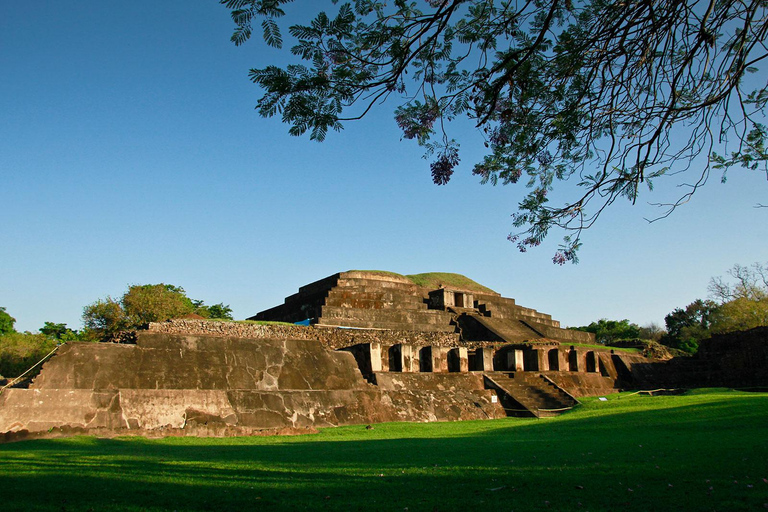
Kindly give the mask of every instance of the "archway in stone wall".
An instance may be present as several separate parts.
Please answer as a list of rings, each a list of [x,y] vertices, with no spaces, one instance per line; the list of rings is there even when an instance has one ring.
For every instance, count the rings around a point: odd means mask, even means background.
[[[572,348],[568,353],[568,357],[569,371],[572,372],[578,372],[578,354],[576,350]]]
[[[477,371],[482,369],[477,367],[480,365],[478,363],[478,357],[475,349],[470,349],[468,352],[468,366],[470,371]]]
[[[402,372],[402,356],[401,345],[394,345],[389,347],[388,351],[389,371],[394,372]]]
[[[458,348],[453,348],[448,351],[447,356],[447,364],[449,372],[461,372],[460,357]]]
[[[591,351],[586,353],[586,372],[593,373],[597,371],[597,361],[595,352]]]
[[[539,362],[538,358],[539,350],[537,349],[529,349],[524,352],[524,371],[539,371]]]
[[[610,374],[602,359],[600,359],[602,358],[598,359],[598,367],[600,374],[604,377],[608,377],[611,375]]]
[[[429,346],[419,348],[419,372],[433,372],[432,363],[432,348],[433,347]]]
[[[559,356],[559,352],[557,348],[548,350],[548,369],[551,371],[559,371],[560,369]]]

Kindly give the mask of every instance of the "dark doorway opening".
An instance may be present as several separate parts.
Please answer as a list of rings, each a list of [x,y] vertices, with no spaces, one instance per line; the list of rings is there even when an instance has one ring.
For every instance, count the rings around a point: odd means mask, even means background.
[[[401,345],[392,345],[388,350],[389,367],[389,371],[396,372],[402,372],[402,354]]]
[[[424,347],[420,348],[419,353],[419,372],[433,372],[432,363],[432,346],[428,347]]]

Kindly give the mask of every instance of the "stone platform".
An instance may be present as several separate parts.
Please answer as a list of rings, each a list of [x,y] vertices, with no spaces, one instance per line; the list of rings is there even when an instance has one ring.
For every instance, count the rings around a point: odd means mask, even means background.
[[[192,436],[201,431],[207,436],[219,432],[249,434],[259,430],[319,427],[393,421],[445,421],[504,417],[504,409],[493,401],[494,393],[482,387],[464,385],[439,393],[425,389],[383,389],[364,380],[351,353],[327,350],[315,341],[301,340],[241,339],[204,336],[173,335],[141,332],[136,345],[70,343],[48,362],[29,389],[10,389],[0,394],[0,432],[26,431],[43,435],[51,429],[76,430],[80,432],[149,433],[164,429],[183,429]]]
[[[434,289],[420,286],[408,277],[389,272],[367,271],[348,271],[335,274],[300,288],[298,293],[286,297],[284,303],[254,315],[248,320],[292,322],[308,321],[313,325],[320,326],[424,332],[458,333],[464,341],[496,341],[506,343],[517,343],[541,339],[548,339],[578,343],[594,343],[594,336],[589,333],[564,329],[549,315],[516,304],[514,299],[502,297],[497,293],[462,276],[451,274],[442,274],[448,276],[456,276],[455,282],[474,283],[459,287],[449,283]]]

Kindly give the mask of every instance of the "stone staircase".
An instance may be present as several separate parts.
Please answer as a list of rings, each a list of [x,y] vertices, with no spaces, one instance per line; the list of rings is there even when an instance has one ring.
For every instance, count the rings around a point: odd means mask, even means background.
[[[485,372],[484,377],[486,388],[495,389],[500,396],[501,401],[507,412],[508,416],[529,416],[542,417],[555,416],[573,407],[580,402],[541,374],[533,372]]]
[[[475,313],[467,312],[457,318],[458,322],[462,325],[462,329],[468,329],[468,331],[473,333],[471,337],[478,339],[488,340],[492,340],[496,338],[500,341],[507,343],[520,343],[534,339],[545,338],[543,334],[533,329],[524,322],[516,319],[504,319],[488,317]]]
[[[500,324],[516,324],[514,328],[518,333],[512,333],[512,337],[501,336],[502,339],[507,339],[512,343],[531,338],[530,333],[534,332],[539,337],[554,339],[564,342],[583,343],[594,343],[594,334],[560,328],[560,321],[553,320],[551,316],[540,312],[534,309],[518,306],[513,299],[481,294],[475,294],[476,307],[481,317],[487,318]]]
[[[547,325],[552,327],[559,328],[561,324],[557,321],[552,319],[551,315],[541,313],[534,309],[518,306],[513,299],[480,294],[476,294],[475,299],[478,311],[484,316],[505,319],[514,319]]]
[[[427,299],[423,289],[408,281],[381,280],[351,272],[341,275],[335,285],[326,294],[316,322],[320,326],[336,326],[432,332],[455,332],[455,327],[452,323],[453,316],[449,312],[428,309]]]

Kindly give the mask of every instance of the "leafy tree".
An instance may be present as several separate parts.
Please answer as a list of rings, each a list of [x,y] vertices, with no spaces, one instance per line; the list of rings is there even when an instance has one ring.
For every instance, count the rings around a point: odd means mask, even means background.
[[[743,298],[738,298],[721,305],[713,319],[711,328],[714,333],[720,333],[745,330],[760,326],[768,326],[768,300],[750,300]]]
[[[689,199],[717,168],[723,182],[733,165],[767,173],[766,128],[762,123],[768,96],[764,69],[755,67],[768,56],[768,3],[758,0],[689,0],[670,2],[617,2],[605,0],[533,0],[526,2],[479,0],[432,0],[412,1],[358,0],[336,4],[335,13],[320,12],[309,23],[290,26],[291,53],[305,63],[251,69],[250,79],[265,90],[256,107],[262,116],[280,115],[293,136],[309,132],[310,138],[322,142],[329,129],[341,130],[343,122],[363,118],[374,106],[393,96],[402,98],[394,116],[406,139],[415,139],[432,159],[431,170],[435,184],[447,184],[460,160],[459,144],[451,135],[452,121],[467,117],[484,136],[487,153],[472,169],[482,182],[512,184],[522,181],[531,189],[512,218],[516,232],[508,237],[522,250],[539,245],[553,226],[567,231],[554,263],[576,262],[582,230],[591,226],[605,209],[620,197],[635,203],[643,187],[652,188],[658,177],[676,175],[687,190],[677,201],[659,205],[661,218]],[[281,49],[284,35],[277,23],[292,0],[220,0],[230,11],[236,27],[231,39],[237,46],[248,41],[258,20],[267,45]],[[579,187],[560,204],[550,204],[550,194],[558,181],[575,180]]]
[[[0,335],[0,375],[9,378],[16,377],[27,370],[51,351],[57,344],[56,340],[45,335],[39,334],[13,332]]]
[[[83,337],[76,331],[68,328],[65,323],[61,323],[45,322],[43,327],[39,329],[40,333],[54,339],[61,341],[70,341],[79,340]]]
[[[640,327],[639,333],[639,338],[646,340],[659,341],[666,332],[661,326],[655,323],[650,323]]]
[[[586,332],[590,332],[594,334],[597,342],[603,344],[609,344],[618,340],[639,338],[640,332],[640,327],[626,319],[618,321],[603,318],[586,326],[572,328],[572,329]]]
[[[0,335],[11,333],[15,332],[14,325],[16,320],[7,313],[5,307],[0,307]]]
[[[84,307],[83,318],[85,330],[96,333],[97,337],[109,337],[119,331],[139,328],[151,322],[159,322],[195,313],[206,318],[210,317],[231,319],[231,309],[222,303],[207,307],[203,301],[188,298],[183,288],[168,284],[137,285],[130,286],[120,300],[109,297]],[[89,337],[89,333],[81,333],[81,336]]]
[[[710,296],[722,303],[737,299],[744,299],[752,301],[756,301],[768,299],[768,263],[762,265],[759,263],[755,263],[750,266],[744,266],[736,264],[727,272],[736,282],[732,284],[726,281],[721,277],[711,278],[708,288]]]
[[[153,322],[165,321],[171,318],[177,318],[194,312],[195,308],[192,301],[187,297],[183,288],[165,284],[156,284],[154,285],[135,285],[130,287],[127,293],[123,296],[122,303],[123,308],[132,325],[137,326]]]
[[[712,322],[712,331],[718,333],[750,329],[755,327],[768,325],[768,264],[755,263],[750,266],[735,265],[727,272],[735,282],[731,283],[726,281],[721,277],[712,278],[709,285],[710,295],[721,303]]]
[[[665,317],[665,321],[667,332],[660,340],[665,345],[691,353],[696,353],[701,340],[709,338],[712,333],[711,329],[713,320],[718,311],[719,306],[713,301],[704,301],[699,299],[688,305],[685,309],[677,308]]]
[[[97,301],[85,307],[82,316],[85,329],[95,331],[106,335],[127,329],[131,326],[129,319],[120,302],[108,296],[106,299]]]
[[[222,303],[207,306],[207,311],[209,314],[209,318],[218,319],[227,319],[232,320],[232,310],[229,306]]]

